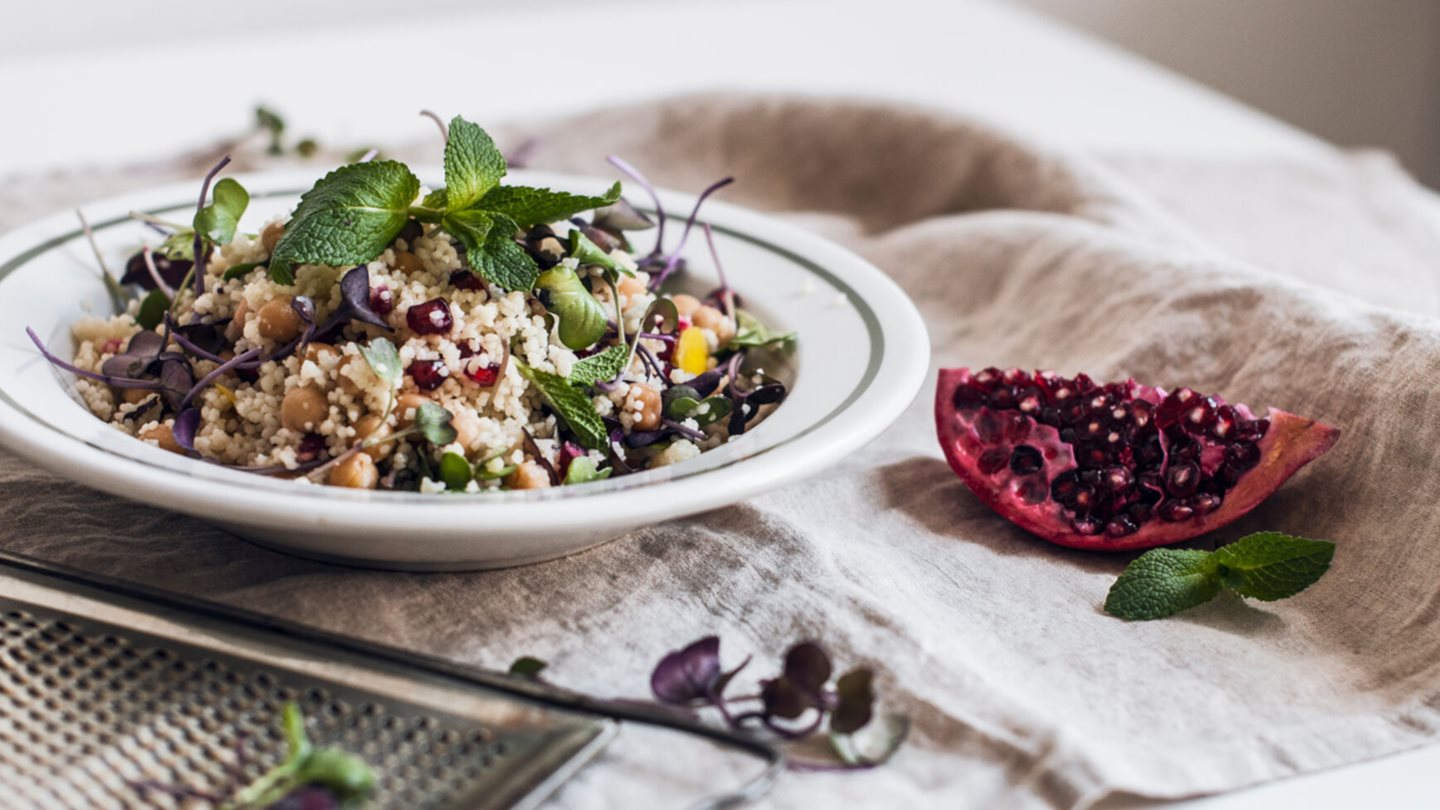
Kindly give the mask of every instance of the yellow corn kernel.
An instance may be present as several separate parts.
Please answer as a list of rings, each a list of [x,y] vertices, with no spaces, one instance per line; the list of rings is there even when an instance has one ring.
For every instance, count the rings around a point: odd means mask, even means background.
[[[680,333],[675,354],[676,365],[685,372],[693,374],[701,374],[707,370],[709,356],[707,340],[701,330],[692,327]]]

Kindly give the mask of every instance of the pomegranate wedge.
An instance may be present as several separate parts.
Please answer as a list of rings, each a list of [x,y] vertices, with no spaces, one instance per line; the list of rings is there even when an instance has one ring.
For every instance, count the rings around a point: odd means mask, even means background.
[[[940,371],[935,407],[938,437],[951,467],[978,497],[1003,517],[1043,539],[1065,546],[1103,550],[1139,549],[1180,542],[1220,528],[1252,510],[1300,468],[1332,447],[1340,435],[1337,428],[1272,408],[1266,417],[1257,417],[1248,407],[1184,388],[1169,392],[1132,381],[1098,384],[1083,374],[1068,379],[1052,372],[990,369],[974,372],[963,368]]]

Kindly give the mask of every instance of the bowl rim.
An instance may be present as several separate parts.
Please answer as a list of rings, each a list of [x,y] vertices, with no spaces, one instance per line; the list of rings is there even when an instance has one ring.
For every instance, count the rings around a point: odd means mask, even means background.
[[[348,523],[401,531],[483,518],[487,531],[569,527],[583,517],[597,527],[628,525],[721,507],[826,467],[875,438],[901,414],[918,393],[929,367],[929,344],[923,320],[908,297],[885,273],[850,251],[799,227],[714,199],[706,203],[704,219],[719,233],[744,240],[801,266],[839,288],[858,311],[870,334],[871,356],[857,385],[823,417],[767,446],[747,452],[742,438],[678,465],[580,486],[460,497],[420,493],[341,491],[225,470],[227,481],[212,475],[187,475],[181,465],[203,463],[153,454],[150,459],[118,453],[68,433],[34,415],[0,389],[0,444],[71,479],[128,498],[219,521],[261,526],[281,515],[316,526],[340,527]],[[81,234],[68,212],[60,212],[0,235],[0,281],[49,249],[71,242]],[[124,213],[136,208],[157,213],[192,208],[193,183],[181,182],[106,198],[83,206],[108,215],[93,224],[96,231],[131,221]],[[258,198],[297,197],[315,181],[313,170],[288,169],[234,175]],[[610,179],[518,169],[509,177],[575,189],[604,189]],[[669,210],[688,210],[696,195],[660,189],[659,196]],[[442,176],[436,167],[412,167],[421,178]]]

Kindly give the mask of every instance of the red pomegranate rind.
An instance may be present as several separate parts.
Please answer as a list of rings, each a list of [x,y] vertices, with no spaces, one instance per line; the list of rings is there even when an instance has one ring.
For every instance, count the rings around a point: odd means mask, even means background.
[[[1096,384],[1083,374],[1069,380],[1051,372],[952,369],[940,371],[935,410],[938,437],[951,467],[984,503],[1018,526],[1050,542],[1077,548],[1120,551],[1178,543],[1220,528],[1252,510],[1299,469],[1334,445],[1340,432],[1334,427],[1272,408],[1266,418],[1256,418],[1248,407],[1183,389],[1171,393],[1135,382]]]

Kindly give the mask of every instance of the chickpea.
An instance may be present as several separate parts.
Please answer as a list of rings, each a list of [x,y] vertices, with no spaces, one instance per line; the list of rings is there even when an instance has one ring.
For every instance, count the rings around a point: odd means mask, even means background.
[[[153,441],[162,449],[174,453],[183,455],[185,452],[175,439],[172,427],[166,424],[157,422],[146,425],[139,432],[139,436],[142,440]]]
[[[122,401],[129,404],[138,404],[144,401],[152,395],[153,391],[147,389],[127,388],[125,389],[120,389]]]
[[[259,321],[259,332],[263,338],[282,343],[288,342],[299,336],[305,324],[291,305],[292,301],[289,296],[283,296],[263,304],[257,314]]]
[[[624,296],[632,298],[643,294],[647,291],[646,285],[639,278],[627,276],[622,276],[617,286],[620,293]]]
[[[332,466],[328,478],[328,483],[333,486],[368,489],[377,487],[379,476],[374,459],[362,452],[348,457]]]
[[[408,251],[395,251],[392,267],[406,275],[414,275],[423,272],[424,266],[421,260],[415,254]]]
[[[549,474],[541,465],[533,461],[525,461],[517,467],[517,469],[504,479],[507,487],[513,490],[522,490],[547,488],[551,486]]]
[[[672,301],[681,317],[691,317],[701,306],[701,302],[693,296],[684,293],[672,296]]]
[[[308,387],[297,387],[285,394],[281,404],[281,422],[284,427],[294,432],[303,432],[312,430],[325,420],[329,411],[325,395],[319,389]]]
[[[414,392],[400,395],[397,400],[395,411],[398,417],[401,427],[408,427],[413,420],[414,416],[422,405],[432,402],[429,398]]]
[[[248,302],[243,298],[234,311],[231,321],[226,325],[225,336],[232,344],[243,336],[244,328],[249,315]]]
[[[471,447],[478,435],[480,426],[479,419],[473,410],[461,407],[457,412],[452,410],[451,426],[456,430],[456,442],[467,448]]]
[[[305,359],[318,365],[322,365],[326,359],[332,361],[340,356],[339,350],[331,344],[314,342],[307,345],[304,355]]]
[[[285,232],[285,223],[276,221],[269,224],[261,231],[261,239],[262,245],[267,255],[273,254],[276,245]]]
[[[373,437],[378,441],[388,436],[391,432],[390,427],[376,414],[368,414],[356,422],[354,426],[357,440],[363,442]],[[361,451],[377,461],[381,460],[390,453],[393,447],[392,443],[384,443],[368,447]]]
[[[701,306],[693,314],[692,321],[695,326],[708,329],[714,333],[718,341],[722,346],[735,336],[737,330],[732,320],[719,310],[710,306]]]
[[[660,393],[650,386],[643,384],[633,384],[630,389],[629,399],[638,400],[641,404],[635,423],[635,429],[643,431],[655,430],[660,426],[662,415],[662,399]]]

